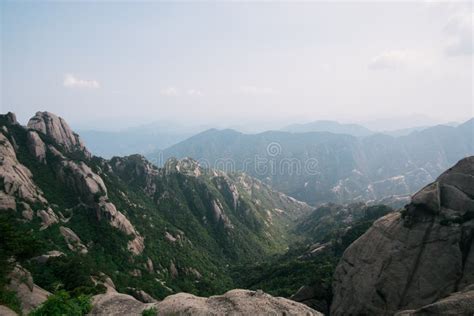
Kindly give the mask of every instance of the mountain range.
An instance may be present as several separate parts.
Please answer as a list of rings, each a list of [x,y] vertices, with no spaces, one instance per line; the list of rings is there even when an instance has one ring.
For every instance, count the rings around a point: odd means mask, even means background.
[[[398,137],[381,134],[375,134],[364,137],[355,137],[350,135],[321,132],[294,133],[279,131],[272,131],[256,134],[245,134],[232,130],[208,130],[161,151],[148,155],[149,159],[160,166],[170,157],[182,158],[189,156],[207,166],[228,171],[241,171],[259,179],[278,190],[305,202],[315,205],[328,202],[376,201],[381,200],[390,201],[396,206],[400,206],[407,201],[407,197],[435,179],[444,170],[463,157],[474,154],[474,118],[455,127],[439,125]]]
[[[248,136],[231,130],[205,132],[188,148],[203,152],[202,138],[209,153],[234,154],[237,160],[255,149],[274,163],[292,155],[322,160],[314,175],[306,168],[306,174],[290,174],[290,183],[297,183],[298,177],[315,176],[319,179],[336,179],[358,162],[358,177],[382,175],[412,168],[431,170],[433,181],[424,178],[417,185],[424,186],[398,210],[356,197],[349,204],[327,203],[314,207],[277,190],[279,176],[255,173],[260,180],[237,170],[221,170],[190,158],[169,158],[159,167],[138,154],[107,159],[92,155],[82,140],[63,119],[49,112],[37,112],[25,126],[20,125],[12,112],[0,117],[0,314],[67,315],[188,315],[221,314],[330,315],[469,315],[474,313],[473,267],[474,219],[474,156],[464,157],[441,170],[445,164],[472,149],[472,120],[456,127],[440,126],[399,138],[379,134],[360,138],[342,134],[270,132]],[[323,200],[319,194],[317,204]]]
[[[30,271],[33,278],[42,289],[53,292],[60,283],[68,292],[79,288],[79,292],[97,294],[102,290],[89,278],[100,279],[102,275],[110,276],[117,291],[134,295],[141,293],[159,299],[171,294],[184,291],[202,295],[220,293],[231,288],[233,282],[228,273],[229,265],[257,261],[270,254],[283,252],[292,240],[289,229],[297,218],[310,212],[312,208],[305,203],[275,191],[260,181],[244,174],[228,174],[215,170],[202,168],[193,160],[170,160],[161,168],[157,168],[140,155],[118,157],[108,160],[91,155],[79,136],[72,131],[64,120],[48,112],[38,112],[24,127],[18,124],[13,113],[0,116],[1,129],[0,202],[2,224],[8,228],[19,227],[17,231],[31,240],[21,245],[20,250],[30,244],[35,245],[34,253],[43,258],[36,260],[19,260],[19,264]],[[3,267],[9,267],[9,256],[2,252],[1,263]],[[35,297],[31,292],[24,295]]]

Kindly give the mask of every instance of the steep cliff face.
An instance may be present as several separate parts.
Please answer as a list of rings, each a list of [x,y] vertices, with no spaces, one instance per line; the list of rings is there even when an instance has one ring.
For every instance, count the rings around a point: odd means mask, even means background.
[[[460,291],[474,283],[474,253],[472,249],[474,232],[474,157],[469,157],[462,160],[438,177],[436,181],[422,189],[412,197],[412,202],[399,212],[389,214],[375,222],[369,230],[346,250],[335,272],[333,286],[334,298],[331,310],[331,315],[360,314],[388,315],[400,310],[413,310],[443,299],[453,292]],[[458,313],[473,313],[472,304],[469,310],[458,309]]]

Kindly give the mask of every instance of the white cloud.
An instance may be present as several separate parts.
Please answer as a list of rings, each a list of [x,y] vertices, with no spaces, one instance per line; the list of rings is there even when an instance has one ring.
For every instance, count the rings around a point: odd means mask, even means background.
[[[164,96],[179,96],[180,94],[179,89],[178,89],[175,87],[170,86],[170,87],[165,88],[161,90],[160,89],[160,94]]]
[[[445,53],[449,56],[470,55],[474,53],[473,46],[473,26],[474,12],[469,10],[463,10],[451,16],[444,29],[449,38],[448,42],[446,46]]]
[[[66,74],[64,77],[63,85],[64,87],[73,88],[86,88],[95,89],[100,88],[100,83],[96,80],[88,80],[79,78],[72,74]]]
[[[187,90],[187,94],[191,96],[197,96],[199,97],[204,95],[202,91],[197,89],[192,88]]]
[[[368,66],[370,70],[390,69],[394,69],[399,68],[414,60],[415,57],[413,53],[405,50],[393,50],[387,51],[381,54],[374,57],[371,61]]]
[[[265,88],[253,86],[243,86],[239,88],[239,92],[245,95],[268,95],[275,94],[276,92],[274,89],[270,88]]]

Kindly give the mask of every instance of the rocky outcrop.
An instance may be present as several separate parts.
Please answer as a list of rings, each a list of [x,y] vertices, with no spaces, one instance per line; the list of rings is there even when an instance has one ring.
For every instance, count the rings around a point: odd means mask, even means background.
[[[25,269],[21,266],[17,265],[9,275],[10,281],[11,282],[7,285],[7,289],[16,293],[16,295],[20,302],[22,311],[26,314],[43,303],[51,293],[48,292],[34,284],[31,274]]]
[[[328,303],[324,300],[315,298],[317,297],[316,290],[314,286],[302,286],[295,294],[290,297],[290,299],[304,304],[312,308],[327,314],[329,309]]]
[[[60,145],[65,152],[71,153],[79,151],[83,153],[86,157],[90,158],[91,155],[78,135],[74,133],[65,121],[65,120],[49,112],[37,112],[36,115],[29,120],[27,127],[42,133],[54,141],[56,144]]]
[[[446,315],[458,316],[459,315],[474,315],[474,289],[472,288],[457,292],[452,294],[447,297],[428,305],[422,307],[416,310],[408,310],[396,313],[396,316],[415,316]]]
[[[48,252],[42,255],[30,259],[38,263],[45,263],[51,258],[56,258],[61,256],[65,256],[65,254],[63,252],[55,250],[51,250],[53,251],[48,251]]]
[[[61,167],[58,173],[61,180],[72,188],[87,202],[94,202],[94,199],[98,196],[106,196],[107,191],[104,183],[100,176],[94,173],[89,166],[82,161],[77,163],[71,160],[63,160],[61,163]]]
[[[147,195],[152,196],[156,191],[156,177],[159,173],[157,167],[152,164],[148,161],[143,156],[139,155],[131,155],[126,157],[113,157],[110,161],[110,165],[115,173],[119,175],[122,179],[135,180],[140,180],[138,184],[141,186]]]
[[[56,215],[52,209],[48,207],[46,210],[39,210],[37,211],[37,215],[40,219],[41,217],[42,224],[39,230],[43,230],[54,224],[59,222],[58,216]]]
[[[158,303],[145,304],[128,295],[117,293],[108,293],[95,296],[93,302],[92,315],[139,315],[143,310],[154,308],[158,311],[160,315],[293,315],[320,316],[322,314],[302,304],[284,298],[274,297],[260,291],[253,291],[236,289],[219,296],[212,296],[208,298],[200,297],[185,293],[181,293],[169,296],[162,301]]]
[[[274,297],[260,291],[253,291],[236,289],[228,292],[220,296],[212,296],[208,298],[200,297],[185,293],[181,293],[169,296],[161,302],[157,304],[157,309],[164,315],[309,315],[322,315],[322,314],[302,304],[284,298]]]
[[[15,114],[11,112],[9,112],[4,116],[6,120],[9,125],[16,125],[18,124],[17,119]]]
[[[96,209],[96,214],[99,219],[104,218],[114,227],[134,238],[128,244],[128,249],[135,254],[140,254],[144,248],[144,239],[137,231],[126,216],[116,209],[115,205],[108,200],[107,189],[101,177],[96,173],[83,161],[76,162],[67,158],[53,146],[49,146],[49,151],[60,160],[57,174],[61,181],[76,192],[83,201],[92,207]]]
[[[0,210],[16,210],[16,202],[14,197],[10,195],[8,195],[4,192],[0,191]]]
[[[185,158],[179,159],[171,158],[167,160],[164,166],[164,173],[169,174],[178,172],[184,174],[188,176],[198,177],[206,171],[201,168],[198,162],[190,158]]]
[[[46,163],[46,148],[45,144],[40,137],[36,131],[28,131],[27,136],[27,142],[28,148],[31,154],[39,161],[43,163]]]
[[[16,197],[29,203],[35,203],[46,204],[47,202],[43,196],[41,190],[34,184],[32,174],[29,169],[19,162],[17,159],[14,147],[6,136],[2,133],[0,133],[0,178],[3,182],[2,206],[0,208],[14,208],[12,198],[5,198],[5,195]]]
[[[445,172],[433,183],[427,186],[412,197],[412,202],[399,212],[391,213],[376,221],[372,227],[346,250],[335,271],[333,287],[334,296],[331,311],[331,315],[362,314],[390,315],[400,310],[413,310],[436,303],[445,306],[450,300],[447,296],[470,284],[474,284],[474,251],[472,250],[474,238],[474,157],[469,157],[460,161],[453,167]]]
[[[69,228],[62,226],[60,228],[60,232],[64,238],[66,242],[69,249],[73,251],[78,252],[82,254],[87,254],[88,252],[87,248],[82,242],[80,238]]]
[[[101,199],[98,205],[98,214],[99,218],[104,217],[109,221],[110,225],[120,230],[126,234],[135,237],[128,244],[128,248],[132,253],[136,254],[140,254],[144,249],[144,238],[141,236],[139,234],[129,220],[120,212],[116,208],[114,204],[106,201],[105,198],[101,198]]]
[[[12,310],[9,308],[5,306],[1,305],[0,306],[0,315],[5,316],[17,316],[17,313]]]

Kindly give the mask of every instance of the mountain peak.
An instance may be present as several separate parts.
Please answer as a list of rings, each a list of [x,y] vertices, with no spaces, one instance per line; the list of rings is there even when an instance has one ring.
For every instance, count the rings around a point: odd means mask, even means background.
[[[52,113],[46,111],[42,112],[38,111],[28,122],[27,127],[50,137],[54,142],[63,147],[64,150],[68,152],[73,152],[80,151],[84,153],[86,157],[90,157],[91,155],[78,135],[72,131],[72,130],[64,119]]]

